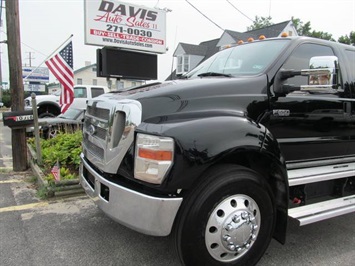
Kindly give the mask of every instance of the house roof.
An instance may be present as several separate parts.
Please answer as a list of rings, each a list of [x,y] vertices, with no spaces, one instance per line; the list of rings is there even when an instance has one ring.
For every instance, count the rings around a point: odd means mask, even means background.
[[[180,43],[181,47],[182,47],[186,54],[199,55],[204,56],[206,55],[207,47],[204,45],[196,45],[184,43]]]
[[[276,37],[280,35],[280,34],[287,26],[291,21],[289,20],[266,27],[259,29],[249,31],[245,32],[238,32],[230,30],[225,30],[220,38],[202,42],[198,45],[191,44],[185,43],[179,43],[179,46],[184,50],[185,54],[205,56],[205,60],[206,59],[214,54],[219,51],[218,44],[222,37],[227,34],[237,42],[240,40],[246,40],[250,37],[257,39],[260,35],[264,35],[268,38]],[[176,56],[175,52],[173,56]]]
[[[263,35],[267,37],[267,38],[271,38],[279,36],[281,32],[285,29],[290,22],[291,21],[286,21],[284,22],[283,22],[259,29],[247,31],[243,33],[229,30],[224,30],[226,31],[222,34],[227,34],[234,39],[235,42],[238,42],[240,40],[244,40],[244,41],[251,37],[255,39],[258,39],[260,35]]]
[[[217,46],[218,41],[219,43],[219,39],[214,39],[212,40],[211,40],[203,42],[200,43],[199,46],[205,46],[207,47],[205,55],[205,59],[209,58],[211,56],[220,50],[219,49]]]
[[[236,42],[238,42],[240,40],[246,40],[250,37],[255,37],[250,35],[250,34],[238,32],[229,30],[225,30],[225,34],[226,33],[232,37],[235,41]]]
[[[286,27],[291,21],[290,20],[279,23],[275,24],[274,24],[270,26],[259,29],[248,31],[244,33],[247,34],[253,34],[257,39],[260,35],[264,35],[268,38],[276,37],[280,35],[280,34]]]
[[[179,43],[173,55],[175,57],[184,54],[201,56],[205,57],[200,61],[200,63],[207,59],[219,51],[221,46],[223,46],[226,42],[231,43],[235,42],[236,44],[240,39],[245,41],[251,37],[257,40],[261,34],[269,38],[280,36],[282,32],[288,25],[292,25],[292,21],[288,20],[280,23],[274,24],[270,26],[259,29],[242,32],[238,32],[230,30],[225,30],[220,38],[206,41],[202,42],[198,45],[191,44],[185,43]],[[176,76],[176,72],[172,72],[168,79],[174,79]]]
[[[79,73],[77,72],[81,72],[85,70],[93,67],[96,66],[96,63],[89,65],[83,67],[76,70],[74,70],[74,74]]]

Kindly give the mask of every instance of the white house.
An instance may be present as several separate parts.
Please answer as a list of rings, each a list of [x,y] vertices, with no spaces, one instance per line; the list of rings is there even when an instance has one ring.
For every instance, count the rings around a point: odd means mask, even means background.
[[[96,85],[107,86],[112,90],[116,90],[131,87],[138,86],[142,84],[146,81],[139,80],[117,79],[112,79],[112,78],[109,80],[103,77],[97,77],[96,66],[96,64],[91,64],[91,62],[87,61],[86,63],[85,61],[85,66],[74,71],[74,81],[75,85],[87,84]]]
[[[229,30],[225,30],[222,34],[220,38],[203,42],[198,45],[191,44],[185,43],[179,43],[173,55],[176,59],[176,69],[166,80],[173,79],[191,70],[203,61],[219,51],[222,46],[226,45],[236,43],[241,40],[246,41],[251,37],[257,40],[261,34],[268,38],[276,37],[280,37],[282,33],[286,32],[290,36],[298,36],[297,31],[292,22],[292,20],[283,22],[259,29],[255,30],[248,31],[243,33]]]

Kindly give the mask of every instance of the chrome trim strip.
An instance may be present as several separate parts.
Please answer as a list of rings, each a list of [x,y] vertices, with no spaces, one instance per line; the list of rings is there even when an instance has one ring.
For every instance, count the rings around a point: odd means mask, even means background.
[[[88,165],[84,158],[83,154],[81,154],[80,177],[80,182],[85,191],[94,201],[103,212],[114,220],[134,230],[148,235],[159,236],[166,236],[170,234],[175,218],[183,199],[182,198],[154,197],[134,191],[106,180],[98,173]],[[94,184],[95,188],[93,189],[86,179],[83,174],[85,168],[95,179]],[[109,188],[109,200],[104,199],[100,194],[102,184]]]
[[[355,157],[345,157],[341,158],[336,158],[319,160],[309,161],[297,161],[287,162],[286,165],[288,170],[302,168],[313,167],[320,166],[324,166],[334,164],[341,164],[355,162]]]
[[[316,167],[299,169],[289,170],[288,173],[289,186],[294,186],[298,185],[311,183],[324,181],[342,178],[348,177],[355,176],[355,163],[349,163],[347,164],[338,164]]]
[[[288,211],[289,216],[293,218],[298,220],[301,226],[316,222],[349,213],[355,212],[355,196],[353,195],[337,199],[331,200],[309,205],[293,208]]]

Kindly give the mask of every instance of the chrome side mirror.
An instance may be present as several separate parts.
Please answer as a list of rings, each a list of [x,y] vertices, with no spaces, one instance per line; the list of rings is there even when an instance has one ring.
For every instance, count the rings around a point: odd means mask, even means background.
[[[301,71],[302,75],[308,75],[308,85],[301,86],[301,91],[312,91],[334,93],[338,88],[338,58],[335,56],[317,56],[310,59],[309,65],[309,69],[303,70]]]

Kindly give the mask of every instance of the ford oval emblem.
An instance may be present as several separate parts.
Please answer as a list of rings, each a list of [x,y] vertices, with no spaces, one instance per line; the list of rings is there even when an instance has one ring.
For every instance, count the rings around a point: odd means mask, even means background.
[[[88,127],[88,132],[91,136],[95,134],[94,133],[96,132],[95,126],[91,125]]]

